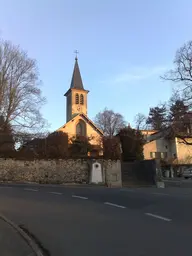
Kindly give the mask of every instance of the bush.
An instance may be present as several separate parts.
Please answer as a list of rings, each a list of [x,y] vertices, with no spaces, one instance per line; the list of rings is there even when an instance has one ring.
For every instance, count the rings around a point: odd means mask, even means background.
[[[55,158],[56,159],[60,158],[64,158],[68,156],[68,136],[66,133],[60,132],[55,132],[50,134],[45,138],[36,138],[31,140],[27,142],[20,148],[18,152],[18,156],[24,158],[29,159],[33,158],[44,159],[48,158],[51,159]]]
[[[59,132],[55,132],[49,135],[46,140],[46,147],[47,151],[46,154],[48,158],[64,158],[68,156],[68,136],[67,134],[60,131]]]
[[[69,149],[70,153],[68,154],[72,157],[86,157],[88,156],[88,152],[91,152],[93,148],[93,147],[90,143],[90,138],[85,136],[77,136],[79,135],[72,137],[70,143]]]
[[[144,142],[144,138],[140,131],[138,130],[133,129],[130,127],[126,127],[128,128],[124,128],[119,131],[118,136],[120,139],[121,144],[122,148],[122,157],[123,161],[129,161],[142,160],[144,159],[143,150]]]
[[[103,137],[103,155],[105,159],[109,159],[116,160],[121,158],[120,142],[118,137]]]

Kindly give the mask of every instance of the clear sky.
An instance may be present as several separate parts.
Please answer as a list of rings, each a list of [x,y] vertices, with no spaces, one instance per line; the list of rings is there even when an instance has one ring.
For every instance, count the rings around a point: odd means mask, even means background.
[[[148,113],[150,106],[154,106],[168,99],[172,90],[172,85],[161,81],[158,77],[171,67],[175,52],[185,42],[192,39],[191,25],[192,21],[192,0],[66,0],[0,0],[0,36],[20,45],[23,49],[28,51],[29,56],[37,60],[41,79],[43,83],[42,91],[47,100],[47,104],[42,110],[45,117],[51,124],[51,130],[57,129],[65,123],[65,98],[63,94],[69,89],[74,63],[74,50],[79,49],[79,64],[85,88],[90,90],[88,101],[88,115],[92,120],[95,115],[106,107],[122,114],[128,122],[132,123],[135,115],[139,112]]]

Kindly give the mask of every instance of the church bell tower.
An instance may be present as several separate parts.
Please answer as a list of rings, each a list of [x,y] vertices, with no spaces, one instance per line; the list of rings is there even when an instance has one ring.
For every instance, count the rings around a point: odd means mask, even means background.
[[[82,113],[87,116],[87,95],[89,91],[84,89],[82,80],[79,67],[78,62],[77,56],[76,55],[75,62],[72,78],[70,87],[66,93],[63,95],[66,96],[66,116],[67,122],[71,120],[75,115]]]

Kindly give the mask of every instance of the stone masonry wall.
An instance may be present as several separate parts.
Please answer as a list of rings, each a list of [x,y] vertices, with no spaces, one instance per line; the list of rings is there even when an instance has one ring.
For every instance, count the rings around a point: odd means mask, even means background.
[[[109,160],[103,162],[103,167],[106,184],[110,187],[122,187],[122,183],[121,168],[121,161],[119,160],[115,161]]]
[[[0,159],[0,182],[5,182],[9,181],[18,182],[31,182],[56,184],[69,183],[89,183],[90,165],[90,161],[85,160],[81,159],[55,160],[40,160],[28,161],[8,159]],[[104,181],[108,186],[121,186],[121,166],[120,161],[102,160],[98,160],[102,165]]]

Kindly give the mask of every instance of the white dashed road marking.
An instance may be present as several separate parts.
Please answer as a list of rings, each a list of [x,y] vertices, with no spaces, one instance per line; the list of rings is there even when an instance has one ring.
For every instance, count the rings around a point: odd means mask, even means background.
[[[137,191],[132,189],[126,188],[124,189],[120,189],[120,191],[129,192],[135,192]]]
[[[62,193],[58,192],[47,192],[49,193],[57,195],[62,195]]]
[[[159,219],[170,222],[171,221],[173,221],[171,219],[161,216],[150,213],[145,213],[145,215],[153,217]]]
[[[6,188],[14,188],[12,187],[6,186],[2,186],[1,188],[0,186],[1,189]]]
[[[104,204],[116,207],[120,208],[124,208],[123,209],[127,207],[119,205],[118,204],[114,204],[109,202],[105,202]]]
[[[38,192],[38,190],[36,189],[28,189],[26,188],[23,190],[28,191]]]
[[[169,196],[169,194],[163,193],[155,193],[155,192],[151,194],[156,195],[160,195],[165,196]]]
[[[89,198],[86,197],[74,195],[71,196],[74,198],[84,199],[85,200]]]

